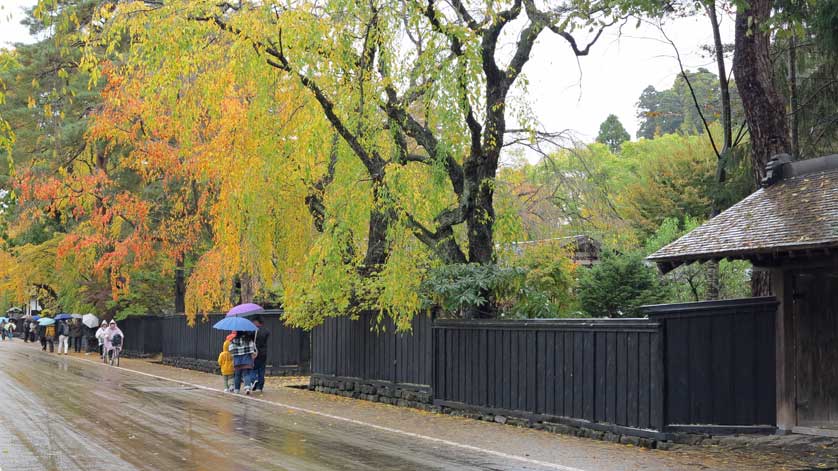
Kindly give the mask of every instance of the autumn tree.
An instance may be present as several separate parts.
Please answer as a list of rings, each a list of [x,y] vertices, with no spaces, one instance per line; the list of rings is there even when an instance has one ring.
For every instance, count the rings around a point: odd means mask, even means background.
[[[521,74],[538,35],[552,31],[566,40],[574,53],[584,56],[609,21],[607,5],[566,4],[542,11],[530,0],[490,6],[409,2],[328,2],[322,5],[285,5],[273,2],[230,4],[193,1],[128,2],[106,16],[113,25],[111,38],[120,36],[118,22],[132,17],[127,26],[132,34],[147,35],[140,28],[163,30],[176,24],[239,54],[252,51],[286,88],[299,87],[319,109],[322,119],[339,138],[335,166],[325,154],[316,176],[308,181],[307,206],[336,251],[333,269],[362,281],[343,283],[343,290],[353,292],[354,301],[363,304],[365,296],[381,309],[378,299],[392,299],[378,281],[392,275],[389,264],[401,263],[394,246],[410,246],[402,235],[411,233],[436,259],[446,263],[492,263],[494,259],[495,225],[494,183],[507,130],[508,94]],[[337,214],[319,198],[339,189],[343,164],[364,171],[363,183],[353,188],[368,204],[360,219],[368,222],[360,232],[343,218],[351,214]],[[314,299],[284,282],[286,304],[301,307],[299,299]],[[590,43],[581,47],[571,33],[584,24],[593,28]],[[506,34],[518,35],[510,57],[499,57],[498,50]],[[328,305],[331,312],[347,306],[346,300]],[[362,258],[352,249],[365,239]],[[332,147],[327,137],[319,142],[320,150]],[[173,43],[161,35],[160,51]],[[153,51],[137,42],[136,50]],[[322,266],[314,270],[325,278]],[[350,155],[355,163],[343,162]]]
[[[126,165],[126,147],[116,139],[119,129],[129,129],[131,124],[111,119],[108,127],[101,123],[116,116],[132,114],[135,101],[125,100],[118,85],[93,83],[80,47],[84,35],[90,32],[97,2],[86,0],[43,2],[26,19],[33,31],[46,37],[32,45],[20,45],[11,53],[16,63],[3,78],[13,85],[3,111],[18,133],[11,157],[13,176],[8,183],[14,197],[7,209],[15,222],[10,229],[9,252],[18,258],[19,278],[43,285],[49,284],[64,309],[93,310],[106,315],[177,310],[184,297],[174,296],[176,306],[170,306],[176,284],[165,280],[177,280],[178,247],[189,246],[201,232],[191,224],[188,199],[192,194],[145,177],[147,167]],[[132,278],[142,281],[131,290]],[[174,176],[178,173],[171,167],[166,175]]]

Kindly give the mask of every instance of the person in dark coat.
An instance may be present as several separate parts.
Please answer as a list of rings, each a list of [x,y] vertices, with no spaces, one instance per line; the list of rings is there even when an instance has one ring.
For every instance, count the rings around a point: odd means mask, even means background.
[[[69,328],[70,338],[70,344],[75,352],[78,353],[81,351],[81,347],[82,327],[80,319],[73,319],[70,324]]]
[[[255,360],[253,373],[254,379],[254,384],[253,391],[263,391],[264,386],[268,347],[268,341],[270,337],[270,331],[265,328],[263,320],[260,315],[252,319],[253,323],[257,326],[258,330],[255,338],[255,342],[257,350],[257,356]]]

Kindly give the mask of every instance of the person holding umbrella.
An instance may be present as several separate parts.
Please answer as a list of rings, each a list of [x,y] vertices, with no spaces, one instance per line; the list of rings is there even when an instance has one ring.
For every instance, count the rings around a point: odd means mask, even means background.
[[[244,393],[249,396],[254,384],[254,364],[257,353],[254,331],[240,331],[230,344],[229,351],[233,355],[234,375],[233,381],[234,392],[239,393],[243,381],[244,383]]]
[[[54,353],[54,343],[56,335],[55,320],[47,317],[39,319],[41,343],[43,352],[47,350],[47,345],[49,345],[49,352]]]
[[[258,315],[252,318],[252,322],[256,325],[257,329],[255,339],[255,343],[257,351],[257,356],[254,363],[254,383],[253,392],[257,391],[262,392],[264,388],[268,346],[268,342],[270,335],[270,331],[264,328],[264,323],[262,317]]]
[[[30,338],[30,342],[34,343],[37,341],[38,333],[38,319],[36,315],[30,322],[29,326],[29,330],[28,334]]]
[[[75,353],[79,353],[81,351],[81,347],[82,327],[80,318],[74,318],[70,322],[69,331],[70,341]]]
[[[65,319],[59,319],[57,328],[58,340],[58,354],[61,355],[63,350],[63,354],[67,355],[69,351],[68,347],[69,345],[70,330]],[[59,315],[57,318],[61,316]]]
[[[96,348],[95,343],[95,332],[99,325],[99,321],[97,317],[91,313],[83,315],[81,320],[83,332],[83,341],[86,355],[91,353]]]
[[[257,353],[254,334],[257,329],[253,322],[241,317],[233,316],[228,316],[216,323],[213,328],[220,330],[236,331],[236,335],[231,342],[228,350],[233,357],[234,378],[233,376],[233,389],[235,393],[239,393],[241,388],[241,383],[245,382],[245,394],[250,394],[254,383],[253,371],[254,363]]]

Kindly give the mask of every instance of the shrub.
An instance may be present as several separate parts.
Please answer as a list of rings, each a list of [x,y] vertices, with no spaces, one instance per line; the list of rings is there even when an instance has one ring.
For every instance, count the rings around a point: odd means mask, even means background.
[[[457,317],[469,317],[475,313],[482,313],[482,318],[494,314],[490,302],[492,298],[504,297],[522,285],[526,273],[522,268],[470,263],[445,265],[432,269],[422,285],[422,294],[426,307],[439,306],[446,315]]]
[[[665,289],[660,283],[655,269],[645,264],[642,255],[636,253],[624,254],[604,253],[600,262],[587,270],[580,276],[578,294],[580,308],[591,317],[641,317],[640,306],[662,302],[666,297]]]
[[[576,265],[570,258],[564,247],[549,243],[528,247],[522,255],[508,255],[502,264],[483,265],[477,264],[461,264],[445,265],[431,270],[421,287],[426,307],[439,306],[447,316],[470,317],[476,315],[480,317],[497,316],[511,318],[542,318],[565,317],[574,311],[575,303],[574,294]]]

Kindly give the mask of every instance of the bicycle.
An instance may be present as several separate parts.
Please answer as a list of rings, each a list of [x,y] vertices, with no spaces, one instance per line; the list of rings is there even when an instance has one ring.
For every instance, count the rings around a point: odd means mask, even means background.
[[[110,365],[119,367],[119,363],[121,348],[116,346],[111,350],[110,361]]]
[[[105,350],[102,355],[103,363],[108,364],[111,366],[119,366],[119,360],[121,351],[121,347],[115,345],[109,350]]]

